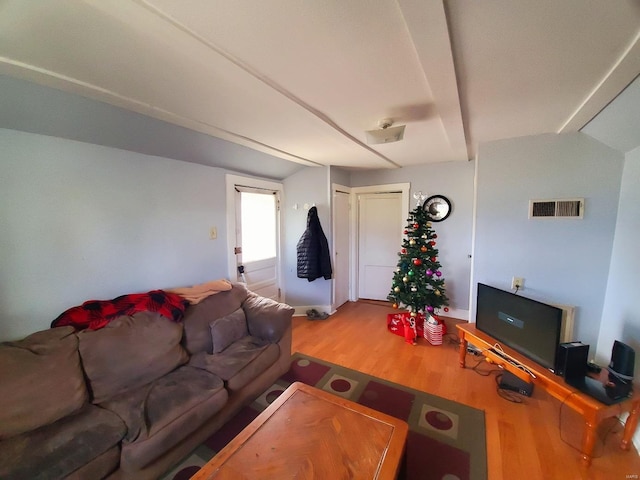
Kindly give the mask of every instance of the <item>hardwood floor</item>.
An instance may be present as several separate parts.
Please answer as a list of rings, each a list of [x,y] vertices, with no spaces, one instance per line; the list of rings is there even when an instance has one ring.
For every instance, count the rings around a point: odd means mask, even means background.
[[[386,315],[395,311],[383,302],[360,302],[346,304],[326,320],[311,321],[304,317],[293,317],[293,350],[388,380],[444,397],[485,411],[487,446],[488,476],[489,480],[538,479],[621,479],[640,478],[640,458],[635,450],[625,451],[619,449],[623,426],[613,418],[602,423],[591,467],[586,469],[580,462],[578,449],[581,442],[582,424],[580,417],[541,389],[535,390],[532,398],[520,397],[523,403],[513,403],[498,395],[495,379],[496,371],[483,376],[476,371],[489,372],[494,367],[469,354],[466,370],[459,367],[457,337],[448,334],[442,346],[432,346],[422,338],[415,347],[405,343],[403,338],[389,333],[386,327]],[[445,319],[448,326],[452,319]]]

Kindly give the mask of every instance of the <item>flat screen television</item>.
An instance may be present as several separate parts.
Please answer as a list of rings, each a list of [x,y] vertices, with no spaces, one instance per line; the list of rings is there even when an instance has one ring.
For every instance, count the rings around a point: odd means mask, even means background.
[[[562,327],[562,309],[478,282],[476,316],[476,328],[543,366],[553,371],[555,367],[556,358]]]

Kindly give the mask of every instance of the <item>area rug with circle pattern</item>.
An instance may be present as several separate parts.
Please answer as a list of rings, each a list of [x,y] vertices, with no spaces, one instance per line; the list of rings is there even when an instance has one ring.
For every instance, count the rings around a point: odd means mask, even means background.
[[[407,480],[487,480],[485,420],[483,411],[424,392],[413,389],[298,353],[292,356],[290,369],[250,405],[241,410],[238,414],[201,445],[168,474],[162,480],[187,480],[230,441],[293,382],[298,381],[308,384],[406,421],[410,428],[406,448],[406,462],[402,476]]]

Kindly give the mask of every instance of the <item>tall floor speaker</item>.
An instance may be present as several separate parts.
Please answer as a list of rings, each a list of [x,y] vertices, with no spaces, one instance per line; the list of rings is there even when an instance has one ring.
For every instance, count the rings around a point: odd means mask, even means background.
[[[558,352],[556,360],[556,364],[555,373],[567,379],[582,378],[587,374],[587,367],[589,346],[580,342],[569,342],[567,343],[561,343],[558,348]]]

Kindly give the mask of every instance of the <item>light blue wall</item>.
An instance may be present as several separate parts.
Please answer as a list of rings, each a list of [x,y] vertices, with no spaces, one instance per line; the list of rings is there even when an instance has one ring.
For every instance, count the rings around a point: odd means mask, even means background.
[[[90,299],[108,299],[123,294],[192,284],[227,276],[224,170],[57,138],[0,129],[0,340],[14,339],[44,328],[62,311]],[[218,227],[218,240],[208,240],[210,226]]]
[[[302,168],[301,165],[230,142],[95,100],[0,74],[0,128],[24,131],[100,145],[156,156],[234,170],[235,172],[279,180]]]
[[[331,184],[335,183],[344,186],[350,186],[351,179],[350,178],[351,175],[349,171],[340,168],[334,167],[330,167],[330,172]]]
[[[614,340],[620,340],[634,348],[636,352],[635,377],[640,373],[640,304],[638,300],[638,291],[640,284],[640,255],[638,245],[640,234],[640,146],[626,155],[613,248],[609,277],[604,304],[604,311],[599,333],[596,361],[601,365],[608,365]]]
[[[574,338],[595,347],[598,337],[611,258],[624,156],[581,133],[558,135],[552,134],[503,140],[480,145],[477,164],[476,228],[473,273],[472,318],[475,318],[475,284],[480,282],[509,290],[512,276],[525,277],[525,289],[521,294],[542,301],[577,306]],[[585,219],[528,219],[529,199],[570,198],[585,197]]]
[[[297,277],[297,243],[306,229],[308,211],[304,207],[305,203],[309,206],[316,205],[321,225],[330,246],[332,241],[330,194],[330,167],[307,167],[285,179],[283,183],[286,194],[286,204],[283,209],[285,226],[284,247],[285,254],[283,270],[284,283],[287,303],[295,306],[306,307],[331,306],[332,280],[317,279],[312,282]],[[297,204],[298,208],[293,207]]]
[[[399,169],[390,169],[370,171],[354,171],[351,175],[351,187],[410,182],[411,186],[410,195],[411,209],[415,208],[416,201],[412,197],[414,192],[421,191],[426,195],[443,194],[452,202],[452,214],[443,222],[433,223],[433,227],[438,236],[437,246],[451,308],[465,311],[469,309],[469,299],[472,235],[474,166],[474,162],[444,162]]]

